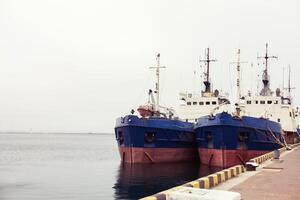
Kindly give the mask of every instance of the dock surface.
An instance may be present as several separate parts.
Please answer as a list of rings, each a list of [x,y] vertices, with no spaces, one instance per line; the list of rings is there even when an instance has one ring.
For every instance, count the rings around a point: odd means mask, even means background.
[[[264,165],[257,171],[252,173],[248,172],[244,175],[240,177],[233,179],[231,183],[225,183],[221,185],[218,189],[225,189],[229,186],[228,190],[238,192],[242,195],[242,200],[283,200],[281,199],[289,200],[293,200],[300,199],[300,148],[298,147],[285,153],[281,157],[279,161],[274,160],[270,161]]]

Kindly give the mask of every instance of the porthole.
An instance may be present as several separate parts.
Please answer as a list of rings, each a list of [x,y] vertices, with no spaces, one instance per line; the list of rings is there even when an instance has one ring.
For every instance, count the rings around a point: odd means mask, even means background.
[[[145,143],[149,144],[154,142],[155,138],[155,133],[151,132],[147,132],[146,134],[145,132],[145,138],[144,139]]]

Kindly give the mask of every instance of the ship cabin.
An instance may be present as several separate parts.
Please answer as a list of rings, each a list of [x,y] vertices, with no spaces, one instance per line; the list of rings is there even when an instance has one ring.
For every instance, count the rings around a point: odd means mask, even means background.
[[[186,93],[181,93],[179,94],[181,102],[179,106],[178,112],[179,118],[187,122],[197,122],[197,118],[205,116],[210,115],[217,113],[224,112],[228,112],[230,108],[230,103],[227,97],[223,96],[219,96],[217,89],[214,93],[208,92],[203,92],[200,94],[195,94],[184,92]]]

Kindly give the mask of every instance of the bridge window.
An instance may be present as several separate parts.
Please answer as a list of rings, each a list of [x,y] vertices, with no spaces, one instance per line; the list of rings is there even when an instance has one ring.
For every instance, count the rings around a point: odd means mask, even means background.
[[[245,103],[250,104],[251,104],[251,101],[248,101]]]
[[[197,102],[193,102],[193,105],[197,105]]]
[[[265,101],[260,101],[260,104],[265,104]]]
[[[266,102],[268,103],[266,104],[272,104],[272,101],[270,100]]]
[[[212,105],[216,105],[216,101],[212,101]]]
[[[204,105],[204,102],[199,102],[199,105]]]
[[[210,102],[208,101],[207,100],[206,105],[210,105]]]
[[[258,104],[258,101],[256,99],[255,104]]]
[[[191,105],[191,102],[187,102],[187,105]]]

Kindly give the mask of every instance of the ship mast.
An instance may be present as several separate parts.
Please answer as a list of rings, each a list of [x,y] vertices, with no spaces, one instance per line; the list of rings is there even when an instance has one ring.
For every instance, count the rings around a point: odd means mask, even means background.
[[[159,114],[159,107],[160,109],[159,102],[159,95],[160,91],[159,93],[160,87],[160,70],[161,68],[165,68],[165,66],[160,66],[160,53],[158,53],[156,58],[157,62],[157,63],[156,67],[150,67],[150,69],[156,69],[156,81],[155,88],[156,90],[155,89],[156,96],[155,109]]]
[[[295,89],[295,87],[291,87],[291,68],[289,64],[288,78],[288,87],[284,89],[287,89],[288,93],[288,97],[291,104],[292,99],[291,94],[291,90],[294,89]]]
[[[207,48],[206,57],[206,59],[202,60],[199,61],[201,62],[205,62],[206,66],[206,72],[204,72],[204,80],[203,82],[205,86],[205,91],[203,92],[207,93],[211,93],[211,86],[209,74],[210,70],[210,62],[214,62],[218,60],[216,60],[210,59],[210,55],[209,48]]]
[[[237,67],[237,102],[239,106],[240,104],[241,95],[240,80],[240,49],[238,49],[238,53],[236,54],[238,54]]]
[[[291,74],[291,70],[289,65],[289,73],[288,86],[288,97],[291,98],[291,80],[290,78]]]
[[[275,56],[269,56],[268,53],[268,43],[266,43],[266,52],[264,57],[256,57],[259,59],[265,59],[265,68],[263,72],[262,80],[264,87],[260,94],[264,96],[268,96],[271,95],[270,84],[270,78],[268,72],[268,60],[272,58],[276,58],[276,59],[279,57]]]
[[[240,82],[241,73],[240,71],[241,63],[248,63],[246,62],[241,62],[240,59],[240,49],[238,49],[238,53],[237,51],[238,57],[237,62],[232,62],[229,64],[237,64],[237,78],[236,82],[237,88],[237,103],[238,107],[240,105],[241,93],[241,86],[240,84],[241,80]]]

